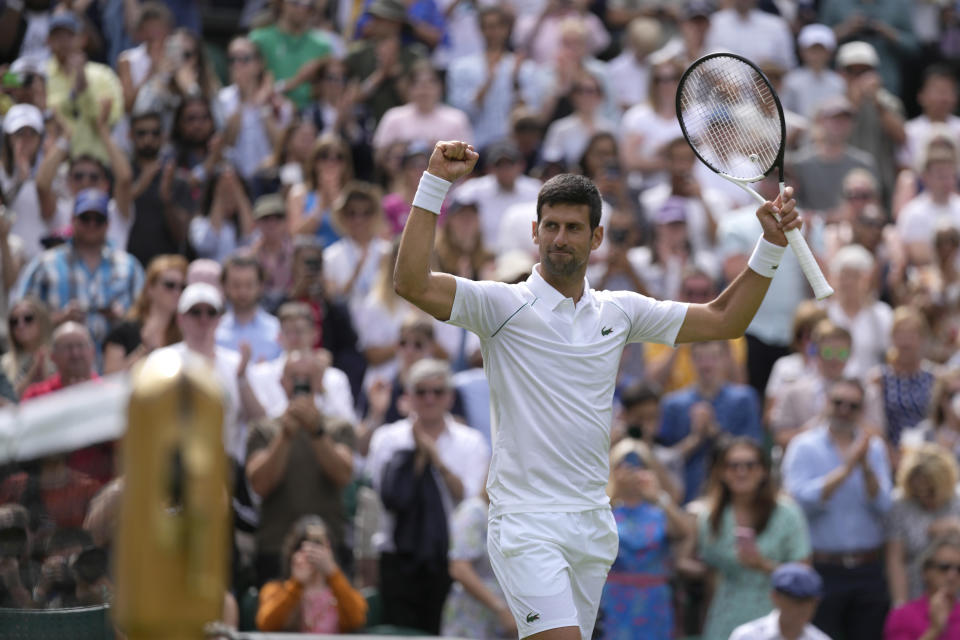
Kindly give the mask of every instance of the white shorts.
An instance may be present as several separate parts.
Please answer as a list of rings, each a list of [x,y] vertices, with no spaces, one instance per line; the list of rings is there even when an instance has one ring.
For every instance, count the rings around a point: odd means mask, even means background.
[[[506,514],[490,519],[487,540],[488,553],[493,570],[503,590],[506,601],[517,623],[520,639],[550,629],[571,626],[579,627],[583,640],[590,640],[594,628],[603,587],[609,570],[617,555],[619,541],[616,524],[610,508],[570,513],[548,512]]]

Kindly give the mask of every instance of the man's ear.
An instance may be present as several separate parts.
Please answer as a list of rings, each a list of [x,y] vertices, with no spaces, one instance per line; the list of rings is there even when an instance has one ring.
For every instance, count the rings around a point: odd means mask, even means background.
[[[593,230],[592,235],[591,246],[591,250],[597,250],[600,246],[602,242],[604,234],[604,229],[602,226],[598,226]]]
[[[535,245],[539,245],[538,225],[538,221],[534,220],[531,224],[532,226],[531,231],[532,229],[532,238]]]

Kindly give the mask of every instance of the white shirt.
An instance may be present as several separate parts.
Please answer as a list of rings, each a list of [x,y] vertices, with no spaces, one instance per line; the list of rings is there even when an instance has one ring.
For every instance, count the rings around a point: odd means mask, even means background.
[[[251,103],[242,103],[239,89],[235,84],[220,89],[215,100],[225,121],[230,119],[238,109],[242,109],[241,124],[232,147],[228,148],[228,158],[236,167],[239,174],[250,180],[274,149],[260,112],[261,107]],[[289,121],[291,114],[289,108],[284,108],[277,120],[278,126],[285,126]]]
[[[784,77],[782,95],[784,108],[795,112],[809,119],[814,118],[818,106],[829,98],[843,95],[846,90],[846,83],[842,76],[829,69],[822,70],[819,74],[807,67],[799,67],[788,72]]]
[[[477,202],[482,235],[486,246],[490,249],[497,239],[501,221],[505,213],[512,205],[522,202],[536,201],[542,184],[539,180],[522,174],[516,178],[512,190],[504,189],[492,173],[466,182],[456,190],[457,197],[469,201]]]
[[[779,621],[780,612],[776,609],[768,615],[741,625],[734,629],[728,640],[786,640],[780,632]],[[831,640],[828,636],[808,622],[797,640]]]
[[[851,354],[844,371],[845,375],[863,380],[870,369],[885,362],[887,351],[890,345],[893,311],[886,302],[876,301],[862,308],[854,318],[850,318],[835,301],[827,305],[828,318],[835,324],[848,330],[852,338]]]
[[[674,139],[684,137],[676,117],[663,118],[647,103],[640,103],[627,110],[620,121],[620,147],[627,144],[641,147],[647,157],[655,156],[663,145]],[[649,173],[645,176],[636,171],[631,171],[628,177],[629,186],[639,189],[643,187],[662,182],[667,178],[666,172]]]
[[[491,403],[491,430],[494,435],[494,449],[487,486],[491,518],[505,513],[591,510],[608,506],[609,453],[613,393],[622,352],[627,343],[644,341],[673,344],[684,320],[687,304],[668,301],[657,301],[629,291],[593,291],[585,279],[582,299],[576,305],[540,277],[537,266],[528,280],[514,285],[457,278],[450,323],[473,331],[480,336],[484,367],[490,385]]]
[[[283,414],[289,403],[281,382],[288,355],[284,354],[273,360],[250,365],[247,373],[250,385],[268,418],[274,418]],[[323,393],[315,394],[315,405],[323,414],[341,418],[352,423],[356,422],[353,397],[348,377],[342,370],[329,366],[325,368],[322,380]]]
[[[724,51],[738,54],[758,63],[769,62],[776,62],[785,69],[790,70],[797,64],[793,46],[793,36],[787,23],[783,18],[754,9],[750,10],[745,19],[733,9],[723,9],[712,14],[710,18],[710,27],[705,38],[704,51],[709,52]]]
[[[721,220],[733,207],[729,198],[723,193],[714,189],[701,186],[703,201],[691,198],[684,198],[688,236],[695,252],[712,251],[715,243],[709,236],[709,224],[710,216],[702,203],[706,203],[714,217],[715,222],[719,224]],[[641,194],[640,199],[644,210],[650,218],[656,219],[656,213],[670,197],[672,189],[669,183],[661,183],[646,190]]]
[[[444,466],[457,476],[463,484],[463,500],[479,495],[488,467],[490,451],[481,433],[456,421],[447,415],[445,429],[435,441],[437,452]],[[380,492],[383,472],[387,464],[398,451],[415,449],[411,420],[403,419],[381,427],[375,431],[371,439],[366,468],[376,490]],[[393,551],[394,518],[388,510],[384,510],[379,531],[374,537],[374,543],[381,552]],[[435,478],[443,499],[448,519],[452,516],[454,504],[443,480],[434,468]]]
[[[926,115],[921,115],[907,121],[904,126],[906,139],[898,154],[898,160],[902,165],[922,169],[914,166],[919,160],[928,141],[934,125]],[[946,123],[937,123],[938,127],[946,127],[952,133],[954,144],[960,146],[960,117],[952,114],[947,117]]]
[[[633,51],[626,50],[608,63],[608,74],[613,89],[615,103],[621,108],[627,108],[647,101],[650,76],[650,65],[645,61],[640,63]]]
[[[545,161],[554,161],[561,160],[565,162],[568,170],[572,170],[578,165],[591,137],[596,133],[605,132],[616,134],[617,128],[613,122],[605,118],[598,109],[589,127],[576,113],[553,121],[549,126],[546,132],[542,149],[542,156]]]
[[[932,247],[938,224],[949,224],[960,229],[960,195],[952,192],[949,196],[948,202],[944,205],[934,203],[929,193],[924,191],[905,204],[897,218],[897,229],[903,241],[909,243],[928,243]]]
[[[421,113],[414,104],[406,104],[391,108],[385,112],[374,133],[372,144],[375,149],[382,149],[396,142],[422,142],[432,146],[437,140],[457,140],[474,143],[473,129],[466,114],[459,109],[440,103],[429,113]]]
[[[362,250],[356,242],[345,236],[325,249],[323,253],[323,268],[326,279],[338,290],[342,289],[350,280],[363,254]],[[354,314],[366,295],[370,292],[377,278],[383,257],[391,251],[391,242],[378,237],[370,241],[360,272],[345,300],[349,304],[351,313]]]

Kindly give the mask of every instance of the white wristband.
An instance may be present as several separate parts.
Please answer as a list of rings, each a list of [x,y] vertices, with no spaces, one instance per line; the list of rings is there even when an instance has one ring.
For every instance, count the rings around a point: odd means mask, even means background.
[[[440,214],[442,205],[448,191],[452,183],[424,171],[420,180],[417,191],[413,200],[413,206],[429,211],[437,215]]]
[[[748,266],[754,271],[763,277],[772,278],[775,274],[777,269],[787,247],[776,245],[767,241],[761,236],[757,243],[753,252],[748,262]]]

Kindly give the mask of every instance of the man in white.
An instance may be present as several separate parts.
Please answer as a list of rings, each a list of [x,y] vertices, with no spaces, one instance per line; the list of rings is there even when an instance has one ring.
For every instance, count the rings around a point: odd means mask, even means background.
[[[385,480],[385,472],[396,468],[399,453],[414,451],[413,473],[423,478],[428,472],[439,492],[448,529],[455,505],[465,499],[479,495],[486,477],[490,454],[483,436],[477,431],[454,420],[448,413],[452,403],[452,379],[449,365],[444,361],[426,358],[420,360],[411,367],[406,378],[405,390],[411,411],[410,417],[379,428],[371,439],[367,468],[375,489],[383,498],[385,509],[380,529],[373,539],[380,552],[380,589],[384,602],[383,623],[418,628],[438,635],[442,609],[450,583],[447,567],[447,547],[436,543],[436,530],[416,540],[416,552],[402,547],[398,528],[404,515],[412,512],[422,522],[429,507],[422,503],[422,492],[407,499],[409,509],[399,510],[385,491],[397,488],[396,478]]]
[[[422,179],[400,244],[394,280],[397,293],[432,315],[480,335],[485,372],[490,383],[495,441],[487,489],[490,499],[488,549],[492,564],[523,638],[575,640],[591,638],[603,585],[618,548],[618,535],[606,492],[613,391],[622,351],[628,342],[654,341],[667,344],[732,338],[742,335],[765,295],[787,242],[783,230],[801,226],[790,188],[785,191],[783,204],[766,202],[757,212],[764,230],[749,265],[717,299],[704,305],[653,300],[629,291],[594,291],[584,277],[591,252],[602,242],[600,191],[584,176],[562,174],[548,181],[541,190],[531,236],[540,253],[540,261],[527,281],[517,284],[470,281],[429,270],[437,217],[449,184],[470,172],[479,156],[464,142],[441,142],[436,145]],[[779,225],[771,214],[775,211],[783,216]]]
[[[921,264],[933,256],[933,240],[939,225],[960,227],[960,196],[956,188],[958,176],[956,153],[943,148],[931,147],[924,155],[922,176],[925,189],[905,205],[897,218],[896,226],[908,256]]]
[[[614,99],[618,107],[624,111],[634,105],[647,101],[650,77],[650,64],[648,58],[658,47],[663,38],[659,21],[648,17],[639,17],[633,19],[628,25],[626,32],[627,48],[609,63],[608,72],[615,95]]]
[[[757,0],[733,0],[729,7],[716,12],[711,17],[710,29],[707,34],[704,48],[706,52],[725,51],[741,55],[757,62],[767,61],[778,63],[782,68],[789,70],[796,66],[796,59],[792,45],[793,37],[788,24],[783,18],[756,9]]]
[[[772,590],[771,595],[775,608],[770,614],[739,626],[732,633],[729,640],[829,640],[829,637],[810,623],[818,606],[823,587],[821,578],[815,570],[804,564],[798,563],[790,563],[779,566],[771,575]]]

